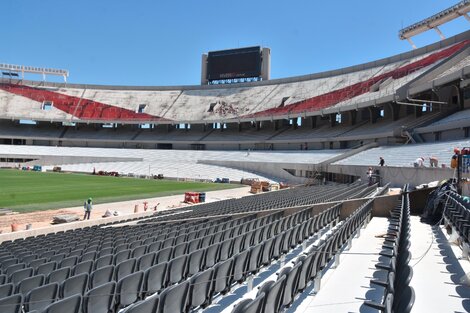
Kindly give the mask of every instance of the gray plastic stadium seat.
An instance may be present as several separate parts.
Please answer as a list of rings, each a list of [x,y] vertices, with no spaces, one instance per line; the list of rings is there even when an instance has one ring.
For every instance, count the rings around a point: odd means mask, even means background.
[[[274,238],[270,238],[266,240],[265,239],[263,249],[261,254],[261,258],[260,260],[261,264],[266,265],[270,264],[271,263],[272,255],[272,247],[274,242]]]
[[[277,260],[281,256],[282,252],[281,249],[282,243],[284,238],[283,233],[279,233],[281,234],[277,234],[274,238],[274,241],[272,246],[272,250],[271,254],[273,258]]]
[[[286,230],[283,234],[284,234],[284,236],[281,247],[281,251],[285,254],[288,253],[291,247],[291,239],[293,231],[292,227],[291,229]]]
[[[16,293],[19,293],[25,296],[28,292],[35,288],[40,286],[43,285],[46,279],[45,275],[40,274],[42,275],[38,275],[27,278],[21,281],[16,287]]]
[[[118,281],[124,277],[130,274],[134,271],[136,263],[136,259],[129,259],[121,262],[115,266],[115,281]]]
[[[158,313],[171,313],[186,312],[187,301],[189,288],[189,281],[185,281],[177,285],[167,288],[161,293],[160,298],[160,303]]]
[[[13,257],[14,258],[9,258],[5,260],[3,260],[1,264],[1,267],[3,270],[4,273],[6,269],[7,268],[12,265],[18,264],[19,260],[17,258]]]
[[[407,313],[411,312],[411,310],[414,304],[415,300],[415,293],[413,287],[409,286],[406,286],[402,292],[400,293],[402,293],[398,302],[394,301],[394,312]]]
[[[232,256],[232,251],[233,239],[228,239],[226,240],[221,242],[220,246],[219,255],[219,260],[222,261],[226,260]]]
[[[77,275],[80,274],[85,273],[89,274],[93,268],[94,262],[90,260],[88,261],[84,261],[79,263],[73,267],[72,271],[73,275]]]
[[[186,241],[175,246],[173,250],[173,257],[175,258],[185,254],[187,249],[188,243],[187,245]]]
[[[260,265],[261,254],[263,247],[263,243],[260,243],[250,248],[250,255],[249,257],[247,271],[251,273],[255,273],[259,271]]]
[[[131,258],[131,250],[127,249],[119,252],[115,254],[113,262],[116,265],[122,262]]]
[[[145,271],[144,284],[143,289],[146,295],[157,293],[159,292],[167,286],[167,269],[168,263],[164,262],[155,265],[151,267]]]
[[[186,278],[187,268],[187,259],[188,259],[187,255],[182,255],[182,256],[175,258],[168,262],[167,279],[167,280],[170,285],[175,284],[180,282]]]
[[[81,308],[82,296],[80,295],[75,295],[71,296],[55,302],[49,305],[42,313],[65,313],[63,312],[72,313],[81,313]]]
[[[139,299],[141,292],[143,284],[144,272],[140,271],[131,274],[125,277],[118,281],[116,289],[116,310],[127,306],[135,302]]]
[[[39,265],[36,271],[36,275],[41,274],[47,275],[56,269],[57,265],[57,263],[55,262],[49,262]]]
[[[365,301],[364,304],[366,306],[371,307],[383,313],[392,313],[392,309],[394,300],[393,293],[389,293],[384,296],[383,303],[379,304],[372,301]]]
[[[123,251],[128,250],[128,244],[121,244],[115,247],[113,252],[115,253],[113,254],[117,254]]]
[[[7,267],[6,268],[4,272],[8,275],[11,275],[16,272],[25,268],[26,268],[26,264],[24,263],[16,263],[18,264],[14,264]]]
[[[220,243],[218,243],[216,244],[210,245],[210,246],[206,248],[205,261],[204,265],[204,269],[210,268],[211,267],[215,265],[219,260],[219,255]]]
[[[224,294],[229,291],[230,287],[230,281],[232,270],[233,259],[229,259],[219,263],[214,266],[213,282],[213,293],[219,293]]]
[[[288,267],[284,268],[278,273],[279,277],[286,274],[286,282],[284,287],[283,298],[281,302],[282,307],[288,307],[293,301],[294,297],[297,292],[298,278],[302,264],[302,262],[299,262],[292,267]]]
[[[142,241],[140,240],[135,239],[135,241],[133,238],[131,243],[129,243],[128,248],[129,249],[132,251],[131,254],[132,255],[134,249],[138,247],[143,247],[142,245]],[[131,240],[130,238],[129,240]]]
[[[195,274],[190,280],[190,285],[188,305],[192,309],[199,307],[204,308],[211,303],[212,293],[212,286],[213,274],[214,270],[211,268],[205,271]]]
[[[95,269],[98,269],[105,266],[113,265],[113,255],[109,254],[110,255],[105,255],[98,258],[95,262]]]
[[[116,283],[113,281],[106,283],[102,284],[88,291],[83,298],[83,307],[82,309],[84,313],[106,313],[111,312],[114,306],[114,300],[116,287]]]
[[[45,258],[50,261],[52,261],[49,259],[55,255],[55,251],[50,250],[45,252],[44,252],[40,254],[41,259],[42,258]]]
[[[96,255],[97,255],[96,251],[89,251],[91,252],[84,253],[81,257],[80,261],[82,262],[87,261],[94,261],[96,259]]]
[[[90,289],[94,288],[98,286],[106,283],[113,280],[115,268],[114,265],[108,265],[95,270],[90,275],[89,283]]]
[[[197,273],[201,270],[203,257],[204,259],[205,250],[201,249],[199,249],[189,254],[188,261],[188,274],[189,276],[193,275]]]
[[[153,297],[149,297],[144,300],[130,306],[123,311],[123,313],[154,313],[158,312],[159,302],[159,297],[157,296],[151,296]]]
[[[248,299],[244,300],[237,304],[233,310],[232,313],[259,313],[262,309],[265,297],[265,293],[260,293],[254,300]]]
[[[25,299],[25,304],[24,304],[26,312],[36,310],[40,312],[56,300],[59,292],[59,287],[58,283],[51,283],[34,289],[29,292]]]
[[[60,290],[60,294],[61,298],[64,298],[77,294],[83,295],[87,289],[89,276],[86,272],[81,274],[70,277],[64,281],[61,285]]]
[[[234,256],[233,275],[233,281],[236,282],[240,282],[244,280],[246,276],[246,271],[248,260],[249,254],[249,250],[245,250],[241,252]]]
[[[254,231],[250,231],[244,235],[244,240],[243,238],[241,249],[245,250],[250,248],[253,245]]]
[[[1,274],[0,277],[0,285],[2,285],[7,282],[7,275],[3,274]]]
[[[10,275],[9,280],[12,283],[16,285],[24,279],[31,277],[33,274],[33,269],[31,268],[23,268],[25,269],[18,270]]]
[[[136,259],[139,258],[146,253],[147,246],[139,246],[135,248],[131,251],[131,257],[136,258]]]
[[[156,253],[154,252],[150,252],[152,253],[147,253],[138,258],[137,261],[136,269],[138,270],[142,270],[144,271],[154,265]]]
[[[165,248],[173,246],[175,239],[173,236],[172,238],[168,238],[164,240],[162,244],[162,248]]]
[[[11,296],[5,297],[0,297],[0,308],[2,313],[21,313],[22,311],[22,305],[23,299],[22,295],[18,294],[16,294]]]
[[[161,246],[161,242],[160,241],[156,241],[152,243],[147,246],[147,251],[145,252],[149,253],[153,252],[157,252],[159,251]]]
[[[236,255],[237,254],[241,251],[244,237],[241,235],[237,235],[234,239],[233,237],[232,254],[232,255]]]
[[[168,247],[168,248],[161,249],[161,250],[157,252],[156,261],[156,263],[167,262],[168,262],[172,254],[173,249],[172,247]]]
[[[10,283],[8,283],[6,284],[0,285],[0,299],[6,297],[7,297],[13,294],[15,288],[14,284]]]
[[[56,282],[61,283],[69,277],[71,273],[71,268],[67,267],[65,268],[60,268],[50,273],[47,278],[47,283],[51,283]]]
[[[113,255],[114,249],[112,247],[108,247],[106,248],[102,248],[99,252],[99,258],[107,255]]]
[[[189,254],[193,252],[198,250],[200,245],[201,239],[197,238],[190,241],[189,241],[187,249],[187,253]]]
[[[278,313],[281,309],[281,303],[286,277],[287,276],[283,275],[276,280],[278,281],[269,281],[263,284],[259,289],[258,294],[264,293],[266,298],[265,300],[265,304],[263,312]]]
[[[29,263],[29,267],[33,268],[36,271],[39,266],[47,262],[47,259],[45,258],[39,258],[34,260]]]
[[[78,256],[72,256],[70,257],[65,258],[60,262],[60,266],[61,268],[66,267],[71,267],[71,268],[75,266],[78,262]]]
[[[65,254],[63,253],[59,253],[57,254],[56,254],[50,257],[50,261],[53,261],[58,263],[59,265],[64,258],[65,258]]]
[[[312,263],[314,255],[313,253],[309,253],[307,256],[303,255],[300,256],[298,260],[302,260],[302,265],[299,276],[297,289],[301,291],[303,291],[308,283],[309,281],[309,277],[308,277]]]

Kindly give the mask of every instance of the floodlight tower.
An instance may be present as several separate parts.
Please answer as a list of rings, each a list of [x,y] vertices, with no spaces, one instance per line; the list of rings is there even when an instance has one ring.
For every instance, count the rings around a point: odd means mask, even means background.
[[[21,79],[24,79],[24,74],[27,73],[38,74],[42,75],[44,82],[47,75],[62,76],[66,84],[69,74],[68,70],[59,69],[45,68],[21,65],[5,64],[0,63],[0,70],[2,71],[2,75],[11,77],[20,77],[21,74]]]
[[[453,6],[446,9],[425,19],[411,25],[400,30],[398,35],[401,40],[407,40],[412,46],[414,50],[416,47],[411,38],[412,37],[427,31],[433,29],[437,32],[441,39],[441,40],[446,38],[439,28],[439,26],[457,18],[463,15],[470,23],[470,17],[467,12],[470,12],[470,0],[463,0]]]

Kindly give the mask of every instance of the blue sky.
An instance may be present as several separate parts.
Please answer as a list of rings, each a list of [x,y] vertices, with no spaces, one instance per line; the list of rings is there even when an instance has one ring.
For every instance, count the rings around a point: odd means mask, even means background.
[[[240,0],[236,1],[206,0],[170,0],[166,1],[136,0],[83,0],[75,1],[53,0],[0,0],[0,9],[2,15],[0,63],[5,63],[69,69],[70,73],[69,82],[89,84],[120,85],[191,85],[200,83],[201,54],[208,51],[256,45],[271,47],[271,78],[279,78],[313,73],[363,63],[411,50],[410,45],[405,41],[399,41],[397,33],[400,28],[425,18],[458,2],[439,0],[397,0],[391,1],[369,0],[355,0],[318,1],[310,0],[275,1]],[[440,27],[447,37],[470,29],[470,24],[462,17]],[[439,37],[433,30],[413,38],[418,47],[437,41]],[[27,78],[40,80],[41,76],[31,76]]]

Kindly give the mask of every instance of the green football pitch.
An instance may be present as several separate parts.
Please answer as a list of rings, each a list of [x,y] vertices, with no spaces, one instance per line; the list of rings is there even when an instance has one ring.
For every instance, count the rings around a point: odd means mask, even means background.
[[[9,208],[21,213],[50,209],[77,206],[81,206],[87,198],[92,197],[95,204],[180,194],[190,190],[198,192],[234,188],[240,185],[193,182],[182,182],[166,180],[152,180],[122,177],[110,177],[81,174],[61,173],[50,173],[10,170],[0,170],[0,208]]]

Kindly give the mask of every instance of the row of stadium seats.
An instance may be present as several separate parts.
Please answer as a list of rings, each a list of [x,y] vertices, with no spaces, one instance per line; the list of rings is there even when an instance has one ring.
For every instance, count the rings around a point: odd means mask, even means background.
[[[349,216],[329,232],[326,237],[315,246],[310,247],[294,260],[293,264],[284,267],[277,272],[277,281],[269,281],[260,286],[257,295],[255,299],[245,299],[239,302],[234,308],[232,312],[237,313],[250,312],[275,313],[280,312],[290,307],[297,295],[303,292],[309,284],[317,284],[316,279],[321,277],[329,264],[336,254],[340,252],[348,242],[364,224],[371,218],[372,206],[372,200],[369,200],[358,208]]]
[[[444,209],[444,215],[446,224],[451,226],[452,231],[453,235],[461,238],[467,246],[466,248],[468,254],[468,246],[470,243],[470,208],[468,204],[464,200],[462,196],[454,192],[450,191],[447,195],[446,203],[446,207]]]
[[[244,280],[247,271],[256,271],[261,264],[261,255],[264,255],[265,262],[269,263],[271,258],[286,252],[309,235],[313,231],[325,223],[336,219],[339,215],[339,206],[336,207],[312,218],[308,218],[310,211],[306,210],[257,228],[253,231],[242,233],[232,239],[234,250],[223,248],[225,241],[196,251],[189,255],[184,255],[171,259],[168,263],[164,262],[157,263],[145,270],[152,272],[145,274],[143,270],[135,272],[136,260],[132,258],[117,264],[115,268],[115,274],[111,275],[112,281],[117,281],[116,296],[114,300],[106,303],[115,302],[116,310],[137,301],[141,296],[141,289],[145,281],[146,290],[159,291],[154,289],[181,282],[188,273],[187,269],[193,268],[195,272],[208,269],[214,267],[215,272],[221,274],[222,266],[220,262],[224,262],[224,269],[232,269],[231,265],[227,266],[228,259],[233,262],[234,272],[233,281]],[[92,281],[96,281],[96,276],[104,275],[109,280],[109,267],[103,267],[90,274],[86,272],[66,278],[60,286],[54,282],[34,288],[26,294],[25,306],[26,311],[42,309],[57,298],[64,298],[73,293],[85,294],[89,287],[89,274]],[[278,218],[280,214],[276,213],[265,217],[258,218],[259,224]],[[270,244],[261,252],[267,238],[272,241],[277,240],[272,249]],[[243,246],[237,248],[235,241],[246,242]],[[229,283],[227,272],[223,272],[222,278]],[[166,267],[168,275],[154,275],[158,273],[163,272]],[[43,298],[43,301],[30,301],[39,297]],[[89,295],[84,297],[93,302],[93,297]],[[136,287],[136,292],[128,292]],[[219,292],[224,291],[216,289],[212,292]],[[269,228],[273,233],[266,233]],[[226,247],[231,247],[229,240]],[[241,250],[237,255],[235,249]],[[118,274],[122,269],[125,273]],[[96,292],[92,288],[89,292]],[[160,277],[157,282],[155,277]],[[120,279],[120,275],[126,275]],[[95,303],[93,309],[97,308]],[[260,234],[265,233],[266,237]],[[244,238],[241,241],[237,238]]]
[[[158,221],[210,216],[214,216],[246,212],[253,212],[263,210],[269,210],[279,208],[294,207],[330,201],[342,200],[355,197],[359,197],[374,190],[377,186],[366,186],[362,184],[355,183],[350,185],[330,185],[318,186],[300,187],[282,190],[274,193],[261,194],[256,196],[237,199],[224,200],[213,203],[209,203],[202,205],[194,206],[190,212],[183,208],[170,211],[163,211],[156,214]],[[154,221],[150,218],[149,222]]]
[[[382,291],[383,295],[381,303],[370,301],[364,301],[365,305],[386,313],[393,312],[400,312],[407,313],[411,311],[415,300],[414,288],[409,285],[413,274],[413,270],[409,263],[411,259],[410,246],[410,204],[407,184],[403,190],[404,192],[401,199],[401,203],[392,211],[388,230],[380,254],[385,260],[374,265],[378,269],[378,273],[374,277],[383,277],[383,279],[373,279],[370,283],[384,289]]]

